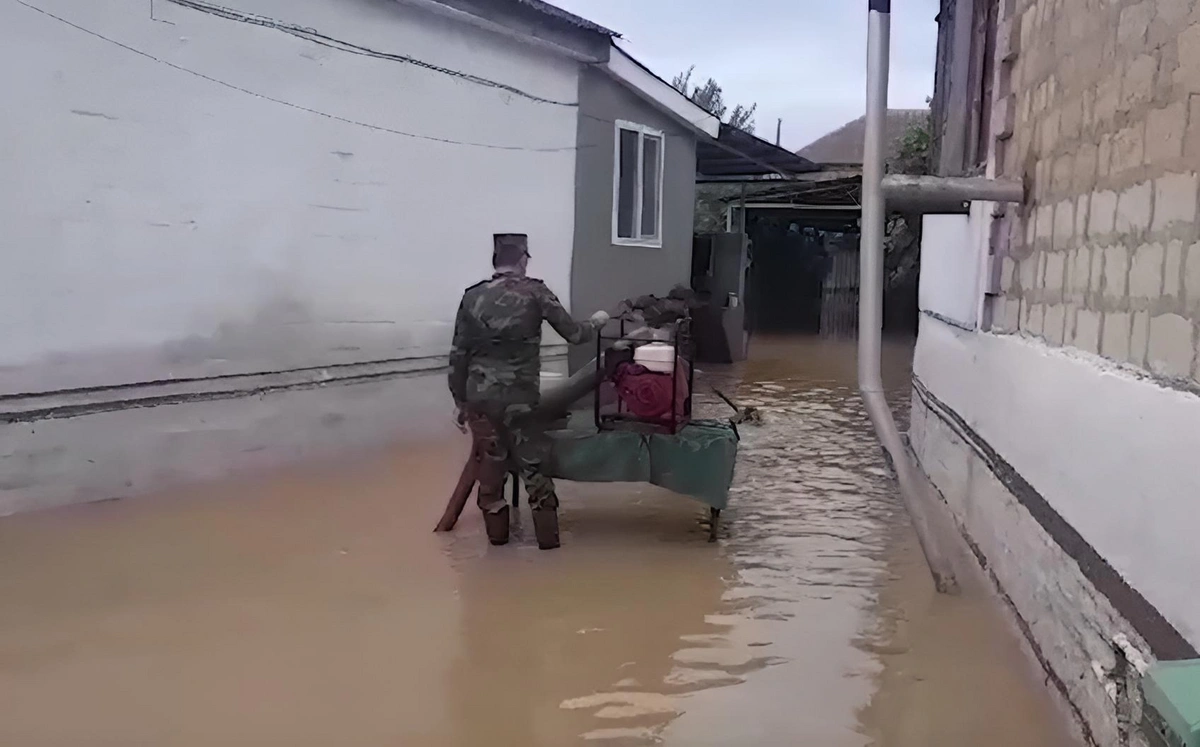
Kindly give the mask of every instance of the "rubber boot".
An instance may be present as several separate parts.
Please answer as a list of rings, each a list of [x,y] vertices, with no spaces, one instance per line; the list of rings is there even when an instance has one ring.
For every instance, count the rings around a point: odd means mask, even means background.
[[[510,531],[510,507],[506,505],[495,513],[483,512],[486,533],[490,543],[495,546],[500,546],[508,543]]]
[[[560,548],[560,542],[557,511],[555,508],[543,508],[532,511],[535,534],[539,549],[546,550]]]

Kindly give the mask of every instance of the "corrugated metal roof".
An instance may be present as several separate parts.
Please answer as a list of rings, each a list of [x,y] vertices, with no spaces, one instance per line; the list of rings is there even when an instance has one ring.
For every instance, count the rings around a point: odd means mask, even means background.
[[[772,174],[790,175],[820,171],[820,166],[805,158],[755,136],[723,123],[715,140],[700,138],[697,143],[697,171],[703,177],[745,177]]]
[[[507,0],[532,9],[557,21],[566,23],[581,29],[616,37],[620,36],[617,32],[613,31],[591,21],[566,11],[543,0]]]

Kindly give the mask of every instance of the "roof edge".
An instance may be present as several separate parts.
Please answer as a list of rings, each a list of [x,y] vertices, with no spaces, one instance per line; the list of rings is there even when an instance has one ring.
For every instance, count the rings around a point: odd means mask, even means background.
[[[715,139],[719,137],[721,124],[719,119],[695,103],[618,46],[612,43],[608,61],[603,66],[606,72],[617,81],[691,131]]]
[[[592,64],[607,63],[615,33],[560,10],[561,15],[550,13],[548,9],[553,7],[531,0],[500,3],[490,0],[394,0],[395,2],[510,38],[577,61]]]
[[[613,38],[620,38],[619,33],[578,15],[565,10],[544,0],[515,0],[515,1],[557,22],[564,23],[570,26],[587,31],[603,34]]]

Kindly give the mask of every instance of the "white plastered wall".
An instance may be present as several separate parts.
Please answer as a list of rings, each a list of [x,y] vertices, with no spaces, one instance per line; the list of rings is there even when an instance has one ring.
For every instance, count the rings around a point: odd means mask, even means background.
[[[413,65],[346,53],[263,26],[223,19],[158,0],[151,20],[148,4],[123,0],[28,0],[91,34],[15,2],[0,4],[0,161],[0,247],[4,266],[0,306],[0,394],[444,354],[460,291],[488,274],[492,232],[527,232],[535,258],[531,268],[568,302],[573,229],[576,108],[541,102]],[[502,82],[551,101],[576,102],[578,63],[396,3],[322,0],[224,0],[223,5],[316,29],[329,36]],[[495,147],[480,147],[405,136],[387,130]]]

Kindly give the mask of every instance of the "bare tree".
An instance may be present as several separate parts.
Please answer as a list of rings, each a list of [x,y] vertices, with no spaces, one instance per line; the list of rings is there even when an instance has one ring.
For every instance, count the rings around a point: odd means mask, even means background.
[[[689,97],[691,101],[731,126],[752,134],[755,127],[754,116],[757,104],[751,104],[748,108],[737,104],[727,118],[728,107],[724,101],[722,87],[711,77],[702,85],[693,85],[691,81],[695,66],[693,65],[673,78],[671,85],[677,90]]]
[[[736,105],[733,111],[728,118],[727,123],[731,126],[746,132],[753,134],[755,128],[754,115],[758,104],[754,103],[748,109],[740,105]]]

